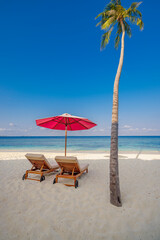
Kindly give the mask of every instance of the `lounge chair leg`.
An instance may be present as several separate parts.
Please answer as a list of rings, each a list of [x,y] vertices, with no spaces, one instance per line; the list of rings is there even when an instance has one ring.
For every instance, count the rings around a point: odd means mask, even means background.
[[[54,185],[56,182],[56,178],[54,178],[53,183]]]
[[[53,181],[53,184],[58,183],[58,177],[57,174]]]
[[[25,180],[25,175],[27,174],[24,174],[22,178],[22,180]]]
[[[56,176],[56,183],[58,183],[58,176]]]
[[[41,175],[40,179],[40,183],[41,182],[45,180],[45,176],[43,175]]]
[[[25,178],[26,180],[28,177],[28,171],[26,171]]]
[[[75,179],[74,184],[76,189],[78,186],[78,180]]]

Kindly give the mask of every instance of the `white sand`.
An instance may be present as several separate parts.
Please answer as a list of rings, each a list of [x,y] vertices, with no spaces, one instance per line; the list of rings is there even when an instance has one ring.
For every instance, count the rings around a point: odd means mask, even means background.
[[[79,186],[77,189],[65,186],[61,183],[52,185],[54,174],[47,175],[45,181],[39,182],[26,180],[22,182],[22,176],[31,165],[24,157],[25,152],[0,152],[0,240],[92,240],[160,240],[160,153],[121,153],[119,159],[121,191],[123,206],[119,208],[112,206],[109,201],[109,153],[97,153],[92,154],[86,153],[72,153],[67,155],[75,155],[85,163],[89,163],[89,173],[82,176],[79,180]],[[64,155],[61,153],[54,154],[45,152],[45,155],[52,164],[55,155]]]

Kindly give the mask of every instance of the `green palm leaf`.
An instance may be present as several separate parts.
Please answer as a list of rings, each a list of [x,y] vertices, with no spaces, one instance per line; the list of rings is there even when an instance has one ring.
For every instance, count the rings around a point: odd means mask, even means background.
[[[117,35],[115,39],[115,48],[117,49],[119,45],[120,41],[120,35]]]
[[[109,42],[111,33],[113,29],[113,26],[112,28],[102,35],[101,48],[101,50],[104,49]]]
[[[124,22],[125,30],[128,36],[131,37],[131,36],[132,35],[130,26],[125,20]]]
[[[107,30],[111,25],[112,24],[114,23],[115,19],[115,18],[116,17],[112,16],[104,22],[101,26],[101,29],[105,30],[106,29]]]
[[[138,18],[137,21],[137,23],[136,23],[140,28],[142,31],[144,27],[144,24],[140,18]]]
[[[115,41],[115,47],[117,48],[119,44],[120,40],[120,37],[122,33],[122,29],[121,24],[125,25],[124,26],[125,31],[130,38],[131,36],[131,28],[128,22],[135,24],[140,27],[140,30],[142,30],[144,26],[144,24],[142,20],[142,16],[141,12],[137,9],[140,5],[143,2],[133,2],[130,7],[126,9],[121,5],[121,1],[119,0],[111,0],[106,6],[103,12],[99,14],[96,18],[101,17],[101,20],[96,26],[100,25],[102,30],[106,31],[105,32],[102,36],[101,49],[103,49],[109,42],[111,33],[116,23],[117,23],[117,29]]]
[[[118,21],[117,28],[117,29],[115,41],[115,48],[117,49],[119,45],[120,41],[120,36],[122,32],[122,28],[119,22]]]

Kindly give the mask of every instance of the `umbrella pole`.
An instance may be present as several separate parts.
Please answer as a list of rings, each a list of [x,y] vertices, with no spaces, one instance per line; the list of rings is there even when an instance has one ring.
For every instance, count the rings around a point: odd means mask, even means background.
[[[66,125],[65,134],[65,155],[66,157],[66,153],[67,141],[67,127]]]

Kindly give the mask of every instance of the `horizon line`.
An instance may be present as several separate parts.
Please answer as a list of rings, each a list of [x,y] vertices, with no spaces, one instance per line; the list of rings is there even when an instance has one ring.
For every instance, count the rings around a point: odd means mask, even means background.
[[[39,135],[35,136],[37,135],[31,136],[24,135],[20,136],[14,135],[16,136],[12,136],[2,135],[4,136],[0,136],[1,137],[60,137],[64,138],[66,136],[57,136],[59,135],[55,136],[37,136]],[[160,135],[120,135],[117,137],[160,137]],[[95,136],[97,135],[92,136],[94,135],[89,136],[87,135],[85,136],[67,136],[67,138],[70,137],[111,137],[111,135],[104,135],[106,136],[102,135],[103,136],[99,135]]]

